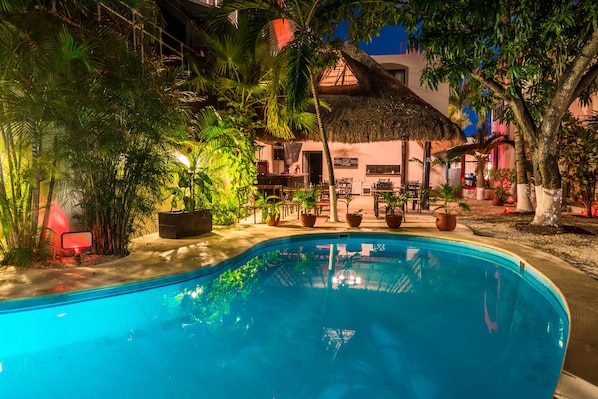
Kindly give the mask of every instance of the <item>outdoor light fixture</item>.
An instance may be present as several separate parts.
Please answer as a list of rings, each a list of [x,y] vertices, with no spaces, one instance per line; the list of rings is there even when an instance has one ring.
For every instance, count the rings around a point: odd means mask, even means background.
[[[68,232],[62,233],[61,238],[61,245],[64,250],[75,250],[75,258],[78,265],[81,264],[81,250],[84,248],[88,248],[92,246],[93,240],[92,233],[88,231],[82,232]]]
[[[509,206],[505,206],[503,213],[506,214],[510,214],[511,212],[511,211]]]
[[[332,279],[333,283],[337,284],[342,287],[347,286],[352,286],[361,283],[361,278],[353,270],[349,269],[343,269],[337,273]]]

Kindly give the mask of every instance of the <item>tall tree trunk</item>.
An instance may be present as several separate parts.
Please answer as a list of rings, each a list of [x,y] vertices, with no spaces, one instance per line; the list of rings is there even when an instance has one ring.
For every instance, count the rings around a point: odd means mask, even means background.
[[[516,170],[517,188],[517,203],[516,212],[533,212],[534,210],[531,200],[531,192],[527,174],[529,166],[529,164],[526,158],[524,140],[521,132],[517,131],[515,135]]]
[[[561,211],[562,197],[561,178],[555,153],[549,146],[550,141],[548,138],[541,141],[533,156],[534,160],[534,175],[537,201],[536,210],[532,225],[553,226],[558,227],[561,223]]]
[[[330,222],[338,222],[337,199],[333,164],[328,144],[327,134],[324,128],[321,117],[321,112],[317,90],[314,75],[310,69],[310,84],[314,101],[314,105],[318,126],[320,133],[329,176],[330,204]]]

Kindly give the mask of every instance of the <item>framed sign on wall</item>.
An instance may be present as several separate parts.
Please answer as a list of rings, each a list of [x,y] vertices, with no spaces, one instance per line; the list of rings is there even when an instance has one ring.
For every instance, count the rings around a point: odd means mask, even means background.
[[[334,160],[334,166],[337,167],[354,167],[354,168],[358,167],[358,158],[342,157],[335,157]]]

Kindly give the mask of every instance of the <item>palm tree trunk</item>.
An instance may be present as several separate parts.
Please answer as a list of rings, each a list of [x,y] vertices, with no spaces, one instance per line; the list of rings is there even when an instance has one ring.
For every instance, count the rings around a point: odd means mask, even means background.
[[[34,130],[32,136],[31,152],[32,157],[31,161],[32,165],[33,179],[31,190],[30,207],[31,213],[30,217],[31,223],[30,225],[32,237],[32,242],[35,242],[35,233],[38,227],[39,213],[40,189],[41,181],[39,160],[41,155],[41,138],[39,134],[39,126],[34,122]]]
[[[315,82],[315,78],[311,69],[309,72],[310,80],[310,84],[314,101],[315,112],[323,146],[329,177],[330,185],[329,183],[330,195],[330,222],[338,222],[337,199],[333,164],[329,148],[327,135],[322,122],[319,102],[319,98]]]
[[[516,212],[533,212],[534,209],[531,200],[530,188],[527,176],[528,164],[525,153],[524,142],[522,134],[518,130],[515,134],[516,171],[517,185],[517,203]]]
[[[476,200],[485,200],[485,178],[484,173],[486,165],[486,158],[482,155],[477,157],[478,164],[477,167],[477,179],[476,196]]]
[[[51,208],[51,204],[53,199],[54,194],[54,190],[56,183],[55,172],[57,164],[58,142],[58,136],[55,135],[53,145],[54,155],[52,169],[51,171],[49,185],[46,203],[44,209],[44,215],[42,223],[42,230],[40,235],[38,245],[40,249],[47,238],[47,234]],[[54,248],[55,254],[56,252],[56,248]]]

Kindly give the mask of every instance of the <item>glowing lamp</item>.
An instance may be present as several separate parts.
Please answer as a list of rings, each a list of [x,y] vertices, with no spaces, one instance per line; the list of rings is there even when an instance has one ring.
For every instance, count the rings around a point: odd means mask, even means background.
[[[74,250],[77,263],[81,263],[81,249],[88,248],[92,246],[93,240],[92,233],[88,231],[82,232],[66,232],[61,234],[61,245],[63,249],[68,250]]]
[[[511,211],[509,206],[505,206],[503,213],[506,214],[510,214],[511,212]]]
[[[332,278],[333,283],[337,284],[343,287],[347,286],[351,286],[361,284],[361,278],[353,270],[349,269],[342,269],[339,273]]]

